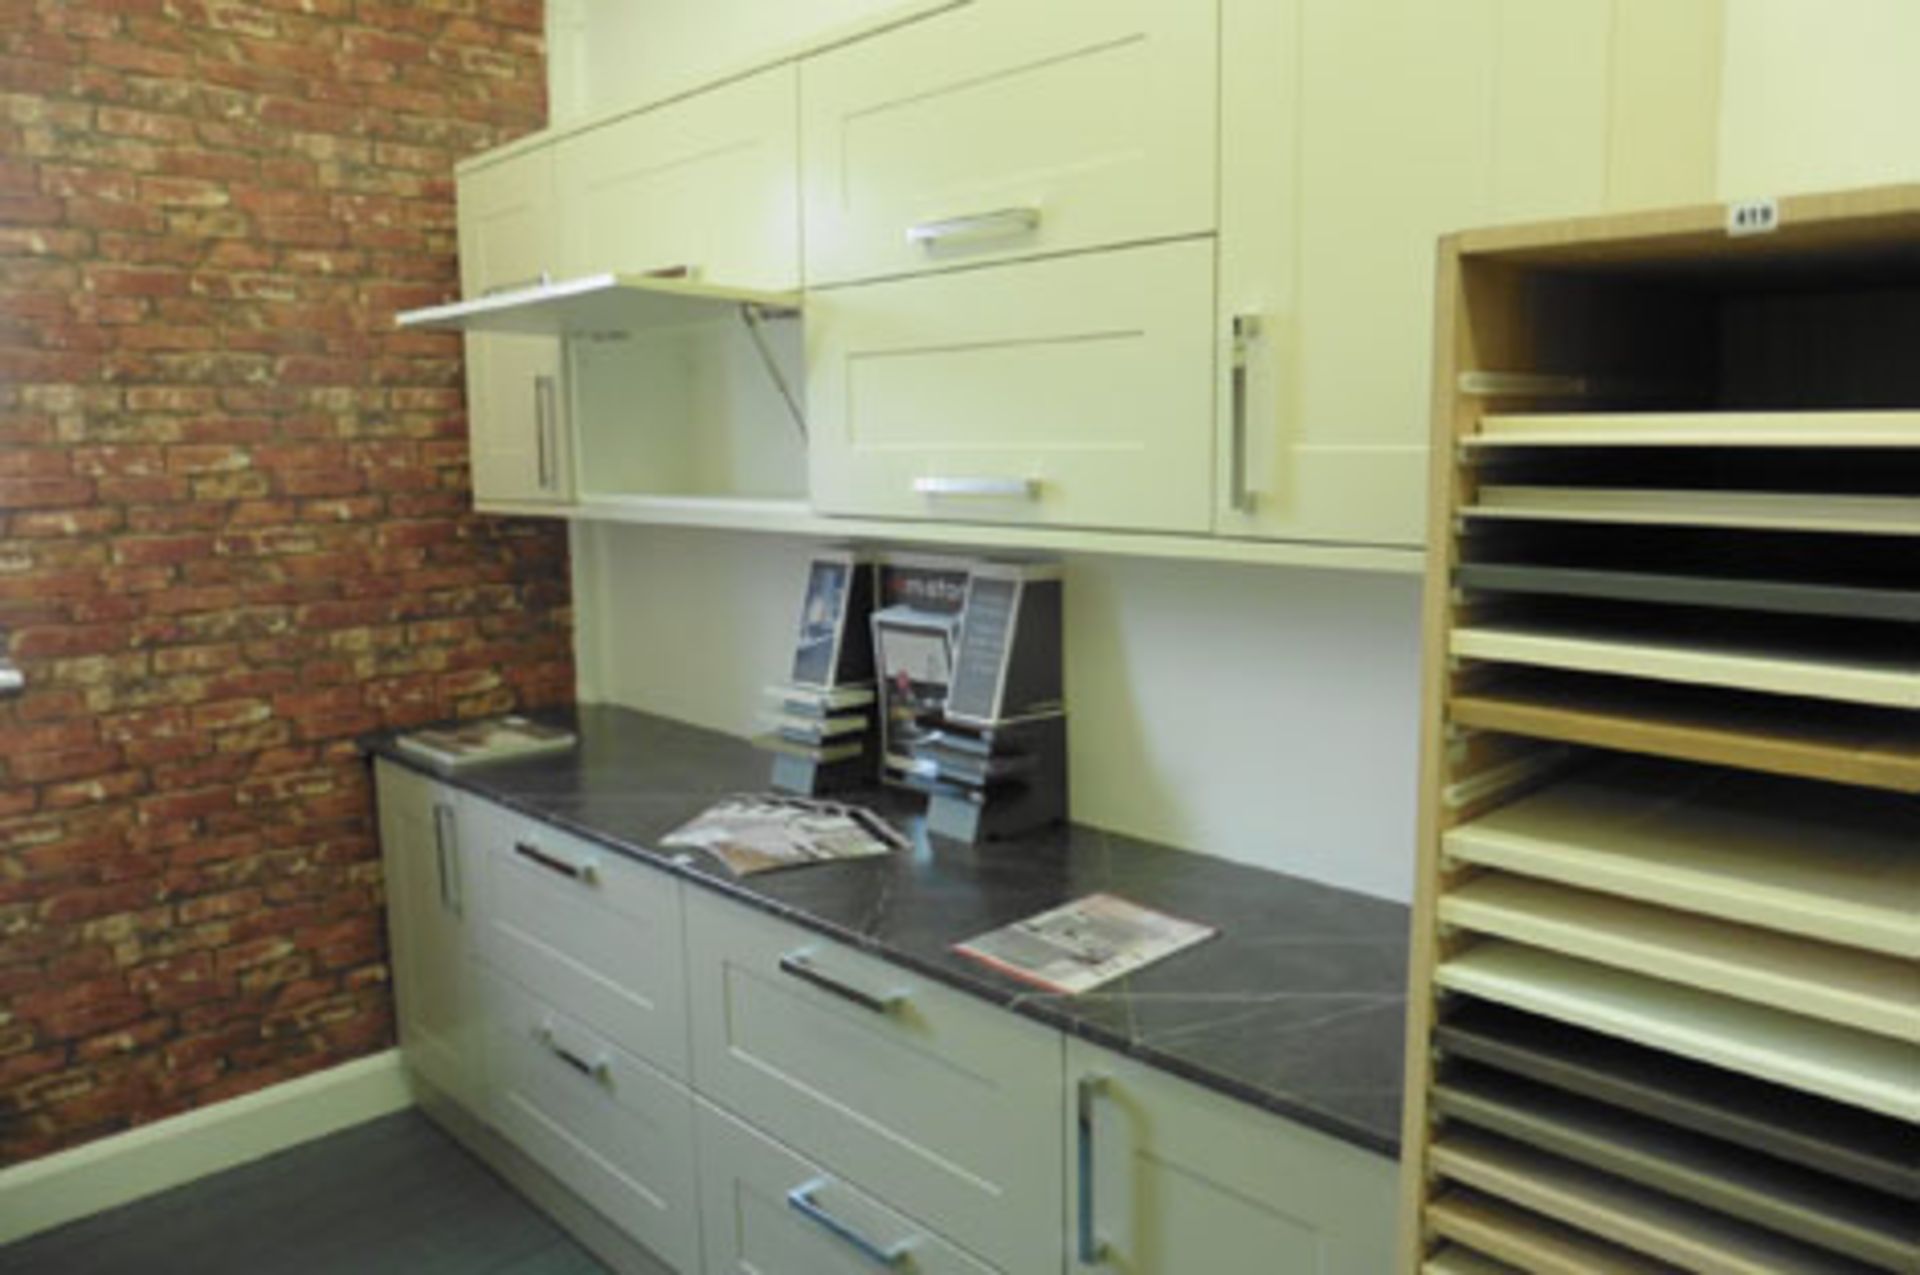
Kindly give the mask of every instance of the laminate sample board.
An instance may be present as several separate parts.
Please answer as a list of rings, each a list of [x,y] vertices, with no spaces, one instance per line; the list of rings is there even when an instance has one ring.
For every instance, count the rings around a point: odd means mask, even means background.
[[[1911,962],[1508,873],[1488,872],[1462,884],[1440,899],[1439,916],[1443,923],[1761,1005],[1789,1006],[1794,1013],[1920,1045],[1920,968]]]
[[[1448,709],[1453,724],[1592,746],[1911,794],[1920,794],[1920,720],[1905,711],[1741,695],[1714,689],[1515,669],[1487,688],[1455,695]]]
[[[1736,1146],[1532,1082],[1466,1065],[1452,1069],[1435,1088],[1436,1109],[1445,1117],[1505,1136],[1613,1175],[1839,1253],[1897,1271],[1920,1268],[1920,1216],[1908,1203]]]
[[[1422,1275],[1525,1275],[1521,1268],[1499,1262],[1468,1249],[1457,1246],[1446,1246],[1428,1258],[1421,1268]]]
[[[1476,503],[1459,510],[1468,519],[1511,519],[1689,527],[1715,527],[1920,537],[1920,501],[1903,497],[1643,488],[1556,487],[1489,483],[1480,488]]]
[[[1633,1250],[1625,1248],[1549,1218],[1517,1208],[1472,1189],[1455,1186],[1427,1207],[1426,1222],[1437,1234],[1536,1275],[1655,1275],[1680,1269]]]
[[[1721,1275],[1854,1275],[1872,1267],[1622,1180],[1580,1164],[1495,1135],[1450,1125],[1431,1146],[1432,1165],[1439,1174],[1626,1246],[1693,1270]]]
[[[1639,678],[1920,711],[1920,647],[1896,647],[1892,642],[1874,641],[1855,651],[1810,649],[1796,642],[1702,634],[1661,637],[1615,622],[1583,623],[1575,620],[1543,618],[1455,628],[1448,648],[1454,657],[1513,663],[1593,674]]]
[[[1920,1204],[1920,1134],[1903,1122],[1623,1040],[1485,1002],[1469,1002],[1456,1006],[1435,1030],[1434,1041],[1449,1056],[1490,1067],[1692,1130]]]
[[[1516,593],[1741,610],[1859,620],[1880,620],[1920,624],[1920,590],[1872,589],[1808,581],[1768,580],[1641,571],[1598,570],[1540,564],[1468,563],[1456,569],[1455,582],[1463,588],[1499,593]]]
[[[1496,939],[1485,939],[1438,966],[1433,977],[1441,987],[1645,1044],[1905,1120],[1920,1121],[1920,1048],[1849,1028]]]
[[[1920,960],[1920,806],[1908,799],[1826,785],[1792,784],[1741,772],[1628,759],[1593,767],[1446,832],[1442,844],[1449,858],[1912,960]]]
[[[1747,412],[1541,413],[1489,414],[1481,417],[1478,430],[1463,440],[1468,447],[1541,446],[1867,448],[1920,447],[1920,411],[1835,411]]]

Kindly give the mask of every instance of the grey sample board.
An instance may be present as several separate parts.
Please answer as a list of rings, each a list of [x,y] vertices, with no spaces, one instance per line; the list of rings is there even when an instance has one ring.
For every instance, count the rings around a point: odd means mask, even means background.
[[[1469,1065],[1452,1067],[1435,1088],[1436,1107],[1442,1114],[1779,1233],[1892,1271],[1920,1270],[1920,1215],[1903,1201],[1653,1119],[1636,1116],[1553,1087]]]
[[[1601,570],[1552,565],[1472,562],[1457,567],[1455,579],[1459,587],[1492,592],[1522,593],[1862,620],[1920,623],[1920,591],[1840,585],[1800,581],[1701,576],[1641,571]]]
[[[1920,1202],[1920,1136],[1903,1122],[1621,1040],[1484,1003],[1472,1003],[1452,1014],[1436,1029],[1436,1042],[1447,1056],[1470,1060],[1819,1170],[1872,1189]]]

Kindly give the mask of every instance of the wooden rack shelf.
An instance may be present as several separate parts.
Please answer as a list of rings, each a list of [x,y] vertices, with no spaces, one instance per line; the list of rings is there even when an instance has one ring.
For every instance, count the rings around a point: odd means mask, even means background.
[[[1409,995],[1402,1272],[1480,1261],[1531,1272],[1920,1272],[1920,599],[1920,192],[1916,186],[1782,201],[1775,230],[1736,238],[1721,207],[1464,233],[1443,243],[1439,290],[1420,833]]]

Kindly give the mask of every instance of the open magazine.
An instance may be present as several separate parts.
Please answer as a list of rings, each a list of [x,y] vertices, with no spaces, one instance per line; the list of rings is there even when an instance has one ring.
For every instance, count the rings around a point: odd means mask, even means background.
[[[708,851],[739,876],[816,863],[881,855],[910,846],[910,841],[869,810],[844,803],[778,795],[751,795],[726,798],[662,838],[663,847],[692,848]]]
[[[1060,994],[1075,995],[1088,992],[1217,935],[1218,930],[1144,908],[1111,894],[1095,894],[956,945],[954,950],[1013,977]]]

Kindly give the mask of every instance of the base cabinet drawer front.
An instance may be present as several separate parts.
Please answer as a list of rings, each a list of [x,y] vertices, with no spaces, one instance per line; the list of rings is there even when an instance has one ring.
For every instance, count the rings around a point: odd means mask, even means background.
[[[848,1179],[883,1189],[889,1204],[999,1267],[1019,1272],[1059,1269],[1063,1202],[1061,1042],[1057,1034],[911,974],[722,899],[688,895],[696,1086],[700,1093]]]
[[[670,875],[622,859],[617,853],[489,804],[475,802],[477,837],[485,846],[493,913],[481,939],[480,953],[489,964],[526,989],[669,1074],[684,1079],[688,1073],[686,989],[680,885]]]
[[[1212,502],[1213,249],[1211,240],[1192,241],[825,291],[812,296],[807,324],[812,492],[815,507],[830,514],[1159,531],[1206,531]]]
[[[698,1270],[700,1249],[693,1101],[690,1091],[571,1018],[547,1006],[495,974],[486,978],[490,1067],[496,1081],[491,1113],[496,1129],[607,1218],[682,1271]]]
[[[799,287],[800,215],[798,194],[797,69],[789,64],[564,138],[558,145],[556,182],[561,200],[561,272],[568,277],[601,272],[642,273],[685,267],[703,281],[773,290]]]
[[[873,1195],[844,1181],[702,1100],[697,1103],[706,1275],[868,1275],[876,1269],[897,1269],[931,1275],[988,1275],[996,1269],[876,1200]]]
[[[811,286],[1206,232],[1214,225],[1217,37],[1216,0],[1052,0],[1044,5],[980,0],[961,9],[804,62],[800,87],[807,283]]]
[[[1207,1271],[1258,1271],[1272,1275],[1373,1275],[1393,1269],[1396,1163],[1092,1046],[1070,1040],[1068,1048],[1069,1271],[1140,1275],[1179,1275]]]

